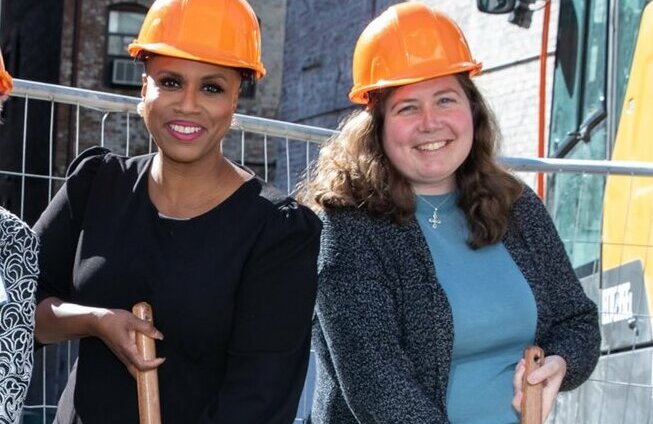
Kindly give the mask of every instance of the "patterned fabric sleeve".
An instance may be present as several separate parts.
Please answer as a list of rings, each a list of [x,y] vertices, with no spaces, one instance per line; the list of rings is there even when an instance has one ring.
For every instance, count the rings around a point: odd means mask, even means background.
[[[32,231],[19,219],[0,207],[0,276],[4,290],[0,299],[0,424],[10,424],[19,423],[23,404],[31,376],[33,360],[33,341],[36,285],[38,273],[38,240]]]

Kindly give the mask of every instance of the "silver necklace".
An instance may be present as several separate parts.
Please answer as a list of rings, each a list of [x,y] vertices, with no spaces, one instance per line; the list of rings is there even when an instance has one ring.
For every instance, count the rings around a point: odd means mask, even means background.
[[[441,219],[438,213],[438,209],[444,205],[450,198],[452,193],[449,193],[438,205],[434,205],[425,198],[418,194],[417,193],[417,197],[434,209],[431,217],[428,221],[431,225],[434,230],[442,223]]]

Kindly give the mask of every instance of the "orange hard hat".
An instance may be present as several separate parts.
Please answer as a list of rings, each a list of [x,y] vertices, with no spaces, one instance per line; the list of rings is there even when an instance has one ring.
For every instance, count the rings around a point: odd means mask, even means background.
[[[249,4],[244,0],[156,0],[148,11],[136,40],[128,46],[128,52],[133,57],[137,57],[142,51],[168,56],[210,63],[223,66],[249,69],[254,71],[257,79],[262,78],[266,72],[261,59],[261,36],[257,17]]]
[[[451,18],[418,2],[409,2],[391,6],[366,27],[359,38],[354,51],[353,60],[353,86],[348,96],[353,103],[368,104],[368,92],[378,89],[410,84],[433,78],[468,71],[470,76],[480,73],[482,65],[473,59],[467,43],[461,30]]]
[[[3,58],[0,51],[0,95],[4,96],[9,95],[13,88],[13,80],[10,74],[6,71]]]

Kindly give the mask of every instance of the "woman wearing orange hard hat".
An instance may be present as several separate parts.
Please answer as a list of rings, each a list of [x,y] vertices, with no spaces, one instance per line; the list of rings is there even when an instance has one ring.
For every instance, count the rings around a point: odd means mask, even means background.
[[[34,296],[37,284],[38,268],[37,258],[38,254],[38,238],[23,221],[0,206],[0,369],[0,423],[18,423],[21,418],[21,413],[31,377],[33,362]],[[0,108],[11,92],[13,87],[12,77],[5,69],[2,53],[0,51]]]
[[[230,128],[243,78],[262,78],[266,72],[261,61],[259,24],[246,0],[156,0],[148,12],[137,39],[128,47],[131,55],[145,62],[140,112],[158,148],[156,154],[126,158],[96,148],[81,155],[70,167],[67,181],[34,227],[43,240],[40,260],[43,273],[39,281],[36,336],[42,344],[80,337],[78,366],[60,403],[58,420],[71,415],[76,423],[138,423],[138,409],[135,374],[156,368],[158,374],[161,415],[163,423],[289,423],[293,422],[308,362],[320,224],[315,214],[261,181],[250,170],[236,165],[223,156],[220,144]],[[134,337],[138,332],[156,339],[156,359],[145,359],[138,352]],[[153,311],[153,324],[130,313],[133,304],[148,301]]]
[[[545,207],[528,187],[497,165],[495,155],[498,133],[492,113],[471,78],[480,71],[458,26],[447,16],[415,1],[392,6],[370,23],[360,36],[354,52],[352,102],[366,106],[345,119],[340,132],[322,148],[315,169],[301,187],[301,199],[319,212],[324,224],[319,264],[318,292],[313,335],[317,361],[317,379],[311,419],[317,424],[380,423],[518,423],[524,365],[520,358],[525,347],[534,343],[544,349],[543,367],[528,377],[529,384],[544,382],[544,417],[559,391],[576,387],[590,375],[598,358],[600,340],[596,306],[585,296]]]

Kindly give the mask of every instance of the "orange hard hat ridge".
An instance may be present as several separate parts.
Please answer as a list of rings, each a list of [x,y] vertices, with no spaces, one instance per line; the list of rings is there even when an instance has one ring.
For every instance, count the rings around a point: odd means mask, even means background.
[[[261,35],[257,17],[249,4],[244,0],[155,0],[146,16],[137,39],[127,47],[131,57],[138,57],[142,51],[146,52],[230,67],[254,70],[257,79],[262,78],[266,72],[261,59]]]
[[[6,71],[3,58],[0,51],[0,95],[4,96],[9,95],[13,88],[13,80],[10,74]]]
[[[352,102],[367,105],[369,92],[378,89],[410,84],[437,77],[465,72],[472,76],[480,72],[482,65],[472,58],[470,50],[462,32],[455,22],[444,14],[418,2],[409,2],[395,5],[390,7],[367,26],[359,37],[353,56],[353,86],[348,96]]]

